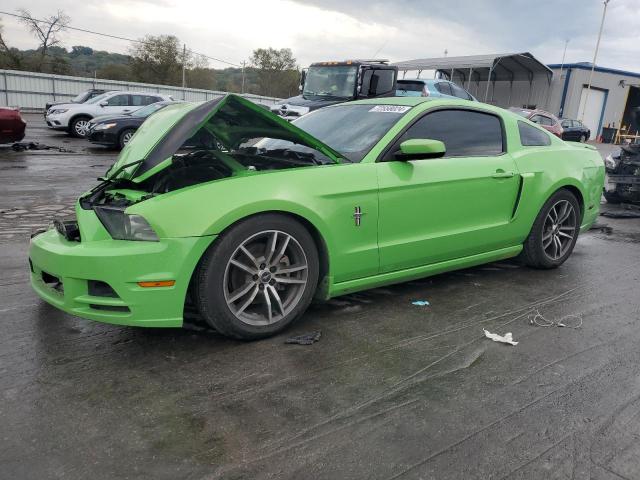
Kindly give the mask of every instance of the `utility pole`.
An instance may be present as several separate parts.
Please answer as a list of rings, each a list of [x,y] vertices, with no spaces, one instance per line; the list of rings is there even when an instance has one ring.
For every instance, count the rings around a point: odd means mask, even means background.
[[[569,41],[569,39],[566,39],[565,42],[564,50],[560,68],[559,76],[561,80],[562,77],[563,67],[564,66],[567,48]]]
[[[186,44],[183,44],[182,73],[182,88],[185,88],[186,82]],[[184,91],[183,93],[183,100],[184,98]]]
[[[245,84],[245,71],[246,61],[242,61],[241,63],[242,67],[242,78],[241,89],[241,93],[244,94]]]
[[[599,31],[593,59],[592,66],[587,87],[587,92],[585,98],[585,102],[582,109],[582,112],[579,118],[580,122],[584,120],[584,116],[589,97],[592,81],[592,79],[595,67],[598,52],[605,19],[606,16],[607,6],[610,0],[604,0],[603,4],[604,4],[603,12]]]

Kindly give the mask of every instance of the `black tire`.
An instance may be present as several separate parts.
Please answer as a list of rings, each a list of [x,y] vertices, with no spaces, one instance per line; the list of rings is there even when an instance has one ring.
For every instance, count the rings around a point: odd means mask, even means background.
[[[123,149],[126,145],[130,139],[130,136],[134,134],[136,130],[132,129],[124,129],[118,136],[118,148]]]
[[[579,140],[581,143],[585,143],[587,139],[587,136],[583,134],[582,134],[579,139]]]
[[[252,217],[233,226],[216,239],[204,255],[195,273],[194,291],[197,307],[203,319],[213,328],[224,335],[241,340],[253,340],[268,337],[285,329],[305,312],[311,302],[318,283],[319,267],[318,252],[313,238],[303,225],[291,218],[280,214],[265,214]],[[307,264],[305,284],[298,289],[296,298],[292,300],[274,323],[263,325],[250,324],[236,316],[227,302],[227,291],[229,279],[226,272],[232,268],[229,263],[239,251],[241,245],[246,245],[251,239],[272,231],[287,235],[295,240],[292,244],[301,251]],[[246,278],[239,282],[240,288],[234,287],[234,291],[242,290],[244,285],[256,283],[256,291],[260,284],[259,275],[244,274]],[[259,309],[263,312],[267,305],[260,296],[256,296],[245,312],[252,308]],[[267,285],[262,284],[258,294],[268,298]]]
[[[81,122],[88,122],[91,118],[87,116],[79,116],[72,119],[69,125],[69,134],[74,137],[79,138],[87,138],[87,133],[85,129],[80,128]]]
[[[577,240],[582,219],[582,213],[580,205],[574,194],[564,188],[554,193],[545,203],[541,209],[523,246],[523,251],[521,257],[525,264],[534,268],[547,269],[556,268],[566,261],[571,254]],[[570,242],[567,242],[567,250],[558,258],[551,258],[544,248],[543,243],[543,237],[545,234],[545,222],[553,207],[563,201],[568,201],[571,205],[575,214],[575,227],[573,230],[573,237]]]
[[[617,192],[614,191],[610,192],[604,191],[603,194],[607,202],[607,203],[614,204],[618,204],[622,203],[622,199],[620,197]]]

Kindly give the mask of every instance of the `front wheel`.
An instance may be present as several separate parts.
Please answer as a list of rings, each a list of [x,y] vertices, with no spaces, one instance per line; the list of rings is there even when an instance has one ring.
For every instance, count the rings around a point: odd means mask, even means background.
[[[86,138],[88,134],[88,130],[90,125],[90,117],[77,117],[72,120],[69,126],[69,133],[73,136],[79,138]]]
[[[125,129],[119,134],[118,139],[118,144],[120,149],[123,149],[129,142],[133,136],[135,132],[135,130],[131,129]]]
[[[583,133],[580,137],[579,141],[582,143],[585,143],[587,139],[587,136],[584,134]]]
[[[545,203],[537,216],[530,233],[524,244],[523,257],[526,264],[532,267],[546,269],[555,268],[564,263],[571,254],[577,240],[580,228],[581,216],[580,206],[575,196],[567,190],[559,190]]]
[[[244,340],[251,340],[270,336],[283,330],[304,313],[311,301],[317,285],[319,272],[319,260],[314,240],[306,229],[298,222],[288,217],[275,214],[269,214],[250,218],[234,226],[218,238],[202,259],[196,275],[196,299],[201,315],[208,324],[224,335]]]

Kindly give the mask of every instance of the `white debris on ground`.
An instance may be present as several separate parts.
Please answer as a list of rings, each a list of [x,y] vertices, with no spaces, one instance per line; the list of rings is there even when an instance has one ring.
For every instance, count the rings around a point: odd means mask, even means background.
[[[504,336],[494,333],[489,332],[485,329],[483,329],[485,336],[490,339],[496,342],[506,343],[514,346],[518,344],[519,342],[514,341],[511,332],[506,333]]]

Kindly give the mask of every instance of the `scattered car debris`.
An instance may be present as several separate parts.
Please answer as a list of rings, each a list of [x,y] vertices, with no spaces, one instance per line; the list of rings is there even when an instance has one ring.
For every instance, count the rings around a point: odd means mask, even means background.
[[[537,309],[528,315],[528,320],[531,325],[536,325],[540,327],[551,327],[570,328],[577,329],[581,327],[583,323],[582,315],[573,314],[567,315],[556,321],[547,319]],[[566,320],[572,320],[569,322]]]
[[[612,211],[604,211],[600,213],[600,215],[609,218],[625,219],[634,218],[640,218],[640,210],[632,209],[630,208],[628,209]]]
[[[288,344],[310,345],[320,340],[321,335],[321,331],[316,331],[310,333],[292,337],[286,339],[284,343]]]
[[[485,329],[483,329],[485,336],[490,339],[496,342],[504,343],[516,346],[519,342],[514,341],[511,331],[507,333],[503,336],[495,333],[490,332]]]
[[[591,226],[590,230],[599,230],[603,233],[609,235],[613,232],[613,228],[609,226],[606,224],[595,223]]]
[[[424,300],[418,300],[412,302],[412,305],[419,306],[429,306],[430,304],[428,301]]]
[[[28,150],[56,150],[62,153],[76,153],[72,150],[70,150],[63,147],[56,147],[43,144],[35,142],[18,142],[13,144],[12,144],[11,148],[16,152],[20,152]]]

